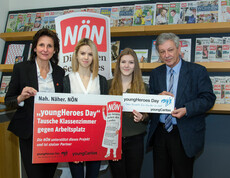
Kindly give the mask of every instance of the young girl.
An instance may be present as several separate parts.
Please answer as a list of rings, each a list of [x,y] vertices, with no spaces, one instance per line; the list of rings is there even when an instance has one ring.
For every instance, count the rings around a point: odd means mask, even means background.
[[[147,120],[148,115],[139,112],[134,110],[132,113],[123,113],[122,118],[122,160],[117,160],[109,161],[113,178],[139,178],[140,176],[144,153],[144,136],[146,132]],[[133,50],[129,48],[125,48],[118,57],[113,80],[109,80],[109,95],[121,95],[125,92],[132,93],[140,93],[145,94],[148,90],[147,85],[143,83],[141,72],[136,54]]]
[[[72,58],[72,71],[69,75],[65,76],[63,83],[64,87],[64,92],[67,93],[92,94],[108,94],[108,90],[106,78],[98,74],[99,67],[98,56],[98,52],[95,44],[90,39],[84,38],[80,40],[75,48],[74,54]],[[100,161],[86,161],[86,178],[97,178],[99,173]],[[69,163],[70,168],[73,178],[84,178],[84,163],[76,161]]]

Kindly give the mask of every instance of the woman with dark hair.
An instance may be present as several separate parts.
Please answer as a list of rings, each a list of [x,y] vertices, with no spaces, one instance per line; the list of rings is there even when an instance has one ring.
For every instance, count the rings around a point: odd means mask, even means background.
[[[72,59],[72,72],[68,75],[64,77],[63,86],[64,84],[64,93],[89,94],[108,94],[108,90],[106,78],[98,74],[99,66],[99,60],[97,48],[93,41],[86,38],[82,38],[77,44],[75,48],[74,53]],[[99,173],[100,165],[101,161],[86,161],[86,178],[97,178]],[[77,160],[74,162],[70,162],[69,164],[71,172],[73,178],[84,178],[84,163]]]
[[[109,163],[113,177],[114,178],[139,178],[143,161],[144,153],[144,138],[148,121],[148,115],[144,113],[141,113],[135,110],[131,113],[125,112],[122,113],[122,160],[117,160],[109,161]],[[133,50],[129,48],[125,48],[118,57],[113,79],[109,81],[109,95],[121,95],[124,93],[137,93],[144,94],[148,91],[148,87],[143,81],[141,71],[139,66],[138,59],[136,54]]]
[[[57,163],[41,164],[32,164],[32,148],[33,120],[34,98],[37,92],[63,92],[63,84],[64,70],[58,66],[59,40],[56,33],[50,30],[46,29],[42,29],[37,32],[33,38],[31,56],[29,61],[19,63],[14,65],[13,73],[11,79],[8,90],[5,97],[5,103],[7,107],[13,108],[17,109],[17,110],[10,123],[8,129],[9,130],[19,137],[19,141],[22,160],[28,177],[31,178],[53,178],[57,165]]]

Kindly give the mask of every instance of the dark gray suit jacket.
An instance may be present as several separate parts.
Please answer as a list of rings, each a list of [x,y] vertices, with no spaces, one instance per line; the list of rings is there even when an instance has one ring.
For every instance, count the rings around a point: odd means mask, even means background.
[[[182,60],[182,64],[179,76],[175,107],[177,108],[186,107],[187,113],[185,116],[180,119],[177,119],[177,124],[184,149],[188,157],[192,157],[199,153],[203,148],[204,144],[205,130],[205,113],[213,107],[216,97],[213,92],[212,84],[207,72],[206,68],[200,65],[194,63],[190,63]],[[166,66],[165,64],[153,70],[150,75],[150,94],[158,94],[163,91],[167,91],[166,82]],[[152,146],[151,139],[158,124],[159,120],[159,114],[152,114],[150,120],[150,125],[148,138],[147,142],[148,146]]]
[[[23,107],[19,107],[17,102],[17,98],[21,93],[24,87],[28,86],[35,88],[38,92],[38,81],[37,74],[36,63],[31,61],[28,61],[20,63],[14,65],[14,67],[8,91],[6,94],[5,99],[5,103],[7,107],[12,108],[17,108],[17,110],[12,119],[9,125],[8,130],[12,131],[13,133],[21,138],[26,139],[31,137],[33,132],[33,115],[34,101],[34,97],[29,98],[24,101],[24,105]],[[54,86],[55,88],[55,92],[63,92],[63,78],[65,73],[63,69],[59,66],[54,64],[51,62],[53,70],[52,74]]]

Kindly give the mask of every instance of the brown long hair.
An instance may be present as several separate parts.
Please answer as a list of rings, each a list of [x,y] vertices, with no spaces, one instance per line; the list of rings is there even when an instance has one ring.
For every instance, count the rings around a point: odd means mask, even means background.
[[[114,73],[114,78],[113,78],[109,92],[110,95],[122,95],[123,91],[123,89],[121,77],[121,73],[120,66],[121,58],[125,55],[129,55],[133,56],[134,60],[134,71],[133,71],[131,84],[130,93],[139,93],[146,94],[146,91],[145,86],[143,82],[142,75],[139,65],[138,59],[136,54],[134,50],[130,48],[125,48],[120,54],[117,59],[117,61]]]

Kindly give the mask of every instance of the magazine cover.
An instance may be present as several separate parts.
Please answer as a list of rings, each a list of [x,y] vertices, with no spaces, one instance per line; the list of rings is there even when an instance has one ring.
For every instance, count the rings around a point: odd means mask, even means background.
[[[157,40],[152,40],[152,44],[151,57],[150,63],[151,61],[151,63],[156,62],[161,62],[159,58],[159,54],[158,53],[155,45],[156,41]]]
[[[169,12],[169,23],[167,24],[181,24],[182,22],[181,18],[180,17],[180,7],[181,3],[179,2],[172,2],[170,3]]]
[[[156,3],[156,14],[155,21],[155,25],[166,25],[168,24],[169,12],[169,8],[170,4],[168,3]]]
[[[15,32],[16,25],[17,21],[18,14],[9,14],[7,23],[6,32]]]
[[[148,61],[148,49],[133,49],[136,53],[139,63],[147,63]]]
[[[36,14],[37,13],[27,13],[26,16],[24,28],[24,31],[32,31],[32,29],[34,25]]]
[[[0,92],[0,97],[5,97],[5,95],[8,89],[11,78],[11,76],[3,76],[2,78]]]
[[[45,12],[44,13],[44,17],[42,21],[42,27],[45,28],[50,29],[49,24],[49,19],[50,13],[51,12],[47,11]]]
[[[149,75],[147,76],[142,75],[143,82],[147,84],[148,85],[149,85],[149,81],[150,77]]]
[[[191,23],[195,23],[198,21],[196,20],[197,14],[196,16],[197,12],[197,2],[195,1],[189,1],[187,2],[181,2],[180,11],[180,16],[181,22],[184,24]]]
[[[16,56],[15,59],[15,64],[22,62],[23,62],[23,56]]]
[[[81,12],[87,12],[87,8],[81,8]]]
[[[111,15],[111,7],[101,7],[100,12],[100,14],[110,17]]]
[[[224,104],[225,102],[225,92],[226,78],[221,76],[215,76],[213,88],[214,89],[214,93],[216,96],[216,104]]]
[[[87,8],[87,12],[96,13],[100,14],[100,8]]]
[[[113,6],[111,9],[110,23],[110,27],[117,27],[118,26],[119,18],[120,7],[118,6]]]
[[[117,60],[118,54],[119,56],[120,45],[120,41],[115,41],[111,42],[111,55],[112,63],[115,63]]]
[[[67,10],[70,12],[68,13],[77,12],[81,12],[81,9],[77,8],[79,9],[71,9]],[[64,13],[64,11],[59,11],[59,12],[62,16]]]
[[[27,60],[29,60],[31,55],[32,45],[32,43],[30,43],[29,47]]]
[[[119,26],[132,26],[133,24],[134,9],[134,5],[132,6],[120,6],[119,18],[118,25]]]
[[[24,14],[18,14],[16,25],[15,32],[20,32],[24,31],[25,22],[26,18],[26,13],[22,13]]]
[[[134,18],[133,25],[137,26],[140,25],[152,25],[156,23],[154,21],[155,17],[155,8],[156,8],[155,4],[136,4],[134,10]]]
[[[212,61],[219,62],[223,61],[222,58],[222,52],[223,38],[217,37],[211,37],[210,40],[209,56],[209,60]]]
[[[52,11],[50,12],[49,21],[49,29],[51,30],[55,30],[55,18],[61,15],[63,15],[63,11]]]
[[[230,22],[230,1],[228,0],[219,0],[219,18],[218,22]]]
[[[37,31],[43,28],[42,24],[43,26],[44,12],[36,12],[36,15],[34,25],[32,31]]]
[[[221,93],[221,88],[220,84],[217,84],[216,81],[216,76],[210,76],[211,81],[212,83],[213,89],[213,93],[214,93],[216,97],[215,104],[220,104],[221,102],[220,103]]]
[[[213,0],[215,1],[198,1],[197,4],[197,23],[213,23],[218,22],[218,0]]]
[[[11,44],[8,46],[5,62],[5,64],[14,64],[15,62],[16,55],[17,56],[23,56],[24,48],[25,48],[25,44]]]
[[[225,99],[224,100],[225,102],[223,103],[228,104],[230,104],[230,80],[228,76],[226,78],[225,90],[224,93]]]
[[[63,10],[63,15],[67,14],[72,12],[72,9],[67,9]],[[85,11],[86,13],[86,9],[85,7]]]
[[[196,38],[195,56],[195,62],[209,62],[209,52],[210,42],[210,38]]]
[[[191,39],[180,39],[181,51],[180,55],[182,59],[184,59],[186,61],[191,62],[191,45],[192,47],[191,43],[192,43]]]
[[[229,62],[230,60],[230,37],[223,37],[223,41],[222,52],[222,60],[225,62]]]

